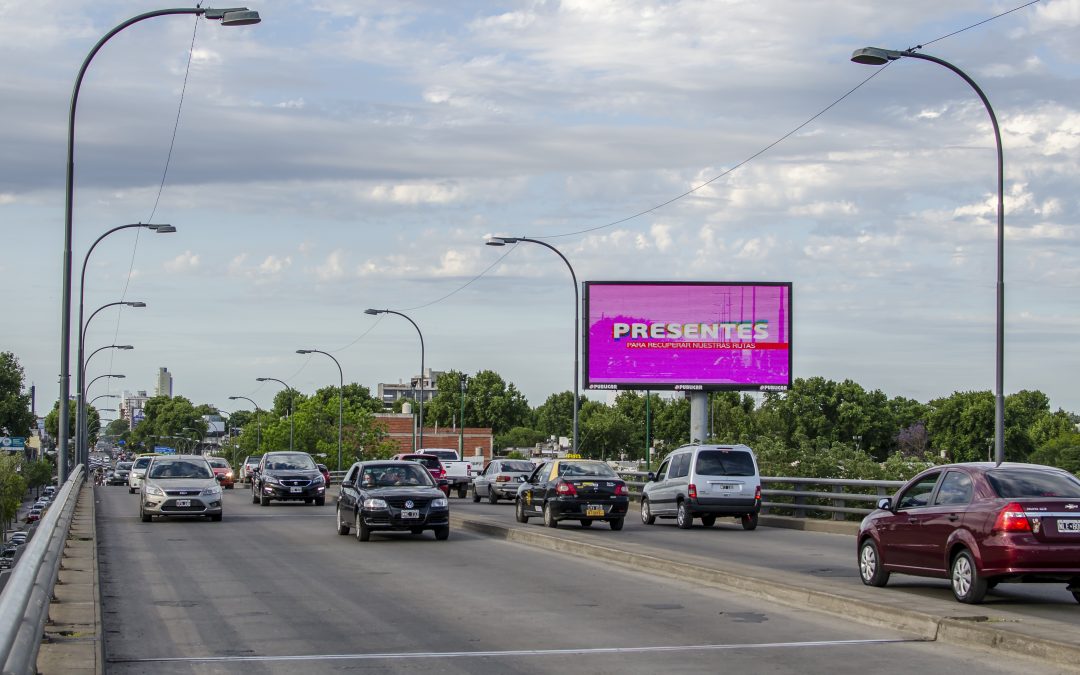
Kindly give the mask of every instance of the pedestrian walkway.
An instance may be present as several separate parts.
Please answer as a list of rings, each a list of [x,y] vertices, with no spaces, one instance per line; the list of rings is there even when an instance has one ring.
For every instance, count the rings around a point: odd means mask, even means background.
[[[103,632],[101,626],[101,606],[98,579],[94,498],[94,486],[87,482],[81,487],[77,500],[70,532],[65,547],[58,579],[49,609],[49,618],[45,628],[45,638],[38,653],[37,668],[42,675],[99,675],[104,672],[103,645]]]

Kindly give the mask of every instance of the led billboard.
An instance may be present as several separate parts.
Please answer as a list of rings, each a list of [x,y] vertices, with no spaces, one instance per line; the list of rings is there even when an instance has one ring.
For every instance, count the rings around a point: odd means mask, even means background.
[[[792,287],[791,282],[613,282],[585,281],[584,306],[586,320],[584,346],[584,380],[586,389],[734,390],[783,391],[791,387],[792,373],[791,307]]]

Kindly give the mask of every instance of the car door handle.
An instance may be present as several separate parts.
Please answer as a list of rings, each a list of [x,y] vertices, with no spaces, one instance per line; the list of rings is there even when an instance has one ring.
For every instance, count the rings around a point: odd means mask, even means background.
[[[919,521],[919,519],[914,517],[909,517],[908,519],[908,523],[911,524],[917,524]]]
[[[947,517],[950,522],[954,522],[958,520],[959,520],[959,516],[956,514],[951,514]]]

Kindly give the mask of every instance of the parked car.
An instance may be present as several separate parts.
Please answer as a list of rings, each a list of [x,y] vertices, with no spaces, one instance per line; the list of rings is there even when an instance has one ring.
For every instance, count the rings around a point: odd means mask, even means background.
[[[221,521],[223,516],[222,491],[220,484],[222,479],[215,475],[207,459],[200,455],[171,455],[152,458],[140,487],[139,515],[143,522],[151,522],[154,516],[204,516],[213,521]]]
[[[35,522],[40,520],[42,513],[42,509],[35,507],[30,509],[25,519],[26,523]]]
[[[13,565],[17,550],[15,547],[5,547],[0,550],[0,569],[10,569]]]
[[[449,498],[440,490],[428,470],[416,461],[380,461],[357,462],[350,468],[341,484],[336,511],[336,525],[338,534],[347,535],[353,528],[358,541],[368,541],[373,531],[407,531],[418,535],[427,530],[433,530],[437,540],[446,540],[449,535]]]
[[[56,491],[56,486],[52,485],[44,487],[44,493],[51,497],[55,495]]]
[[[252,472],[252,502],[268,506],[272,500],[285,501],[302,501],[307,504],[325,505],[325,484],[323,476],[314,460],[308,453],[291,451],[267,452],[261,456],[259,465]]]
[[[112,475],[107,482],[108,485],[128,485],[128,478],[133,462],[121,461],[117,463]]]
[[[675,518],[677,527],[685,529],[692,527],[694,518],[700,518],[703,526],[712,528],[718,516],[734,517],[740,521],[744,529],[753,531],[757,527],[761,501],[761,487],[759,471],[753,451],[746,445],[711,445],[691,444],[676,449],[663,459],[656,473],[648,474],[648,481],[642,491],[640,510],[642,522],[652,526],[657,518]]]
[[[232,467],[225,458],[208,456],[206,458],[215,476],[222,476],[220,483],[223,489],[233,489],[235,485],[234,473]]]
[[[452,449],[438,448],[422,448],[419,453],[433,455],[439,458],[445,470],[445,477],[451,490],[455,490],[459,498],[466,498],[469,486],[472,479],[472,466],[470,462],[462,460],[457,451]]]
[[[872,586],[885,586],[893,572],[950,580],[954,597],[962,603],[979,604],[988,590],[1000,583],[1064,583],[1080,603],[1080,480],[1066,471],[1042,465],[1007,463],[966,463],[932,467],[911,479],[892,497],[879,500],[878,509],[862,520],[857,541],[858,566],[863,583]]]
[[[497,503],[499,499],[515,499],[520,484],[519,477],[527,477],[536,468],[531,461],[518,459],[494,459],[485,466],[482,472],[473,479],[472,490],[473,501],[478,502],[485,496],[491,504]]]
[[[241,471],[241,482],[250,483],[252,479],[253,470],[258,467],[261,457],[259,456],[249,456],[245,458]]]
[[[317,466],[324,479],[324,486],[329,487],[331,482],[331,478],[330,473],[328,468],[325,464],[321,463],[317,463]]]
[[[417,453],[400,453],[392,457],[393,460],[402,461],[412,461],[420,463],[426,467],[441,490],[449,497],[450,493],[450,485],[447,479],[447,473],[445,467],[437,456],[429,454]]]
[[[554,529],[561,520],[577,520],[585,528],[597,520],[607,521],[612,530],[622,530],[628,508],[629,494],[625,483],[605,462],[582,459],[557,459],[540,464],[520,485],[516,497],[516,520],[526,524],[530,517],[542,516],[545,525]]]
[[[27,531],[15,531],[9,538],[9,544],[13,546],[19,546],[23,545],[27,541],[28,535]]]

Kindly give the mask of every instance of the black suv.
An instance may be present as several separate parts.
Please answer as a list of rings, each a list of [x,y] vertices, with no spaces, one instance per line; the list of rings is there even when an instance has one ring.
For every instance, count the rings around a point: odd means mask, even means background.
[[[264,453],[258,466],[252,473],[252,502],[268,506],[272,500],[287,501],[302,501],[307,504],[314,503],[321,507],[325,502],[325,481],[314,459],[308,453],[291,451],[280,451]]]

